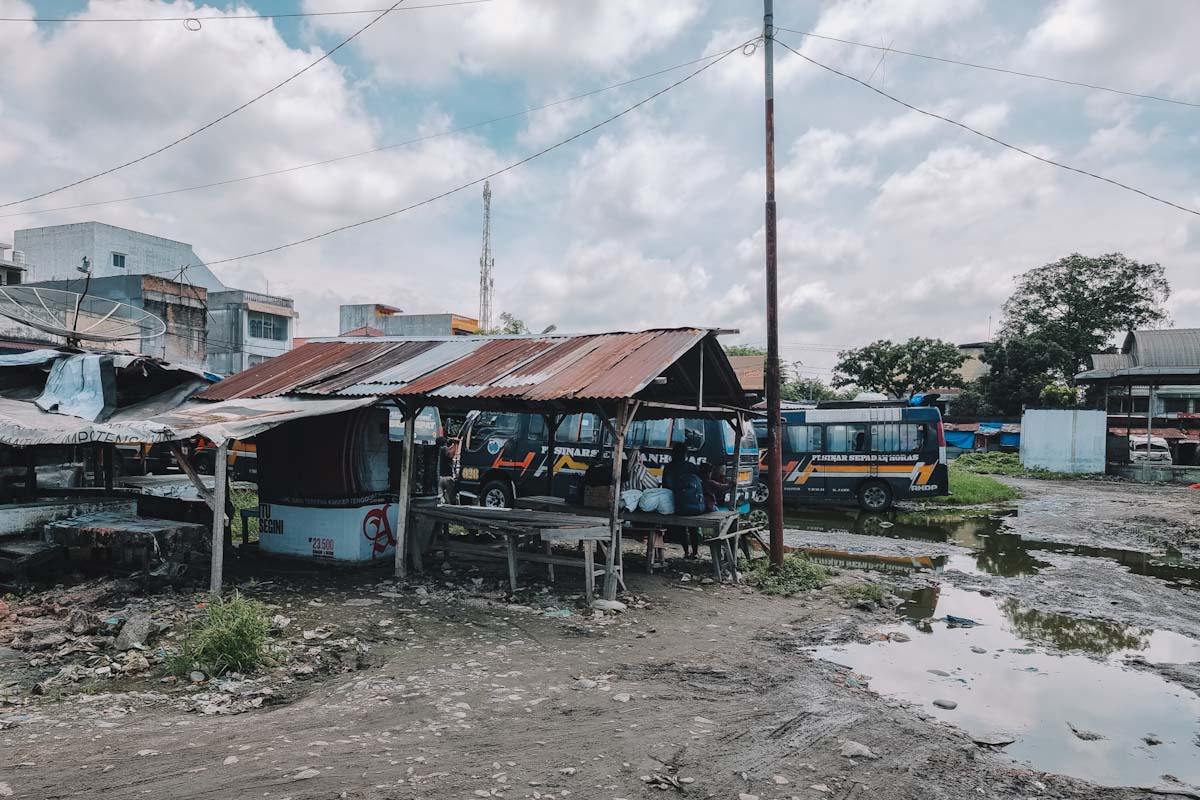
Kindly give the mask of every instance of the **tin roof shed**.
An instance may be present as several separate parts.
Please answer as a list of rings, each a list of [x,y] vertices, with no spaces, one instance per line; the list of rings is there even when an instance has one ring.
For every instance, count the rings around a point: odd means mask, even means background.
[[[434,405],[451,410],[489,409],[541,412],[602,409],[612,415],[620,401],[640,400],[639,416],[676,416],[682,410],[691,414],[728,416],[745,405],[745,394],[732,365],[717,341],[716,330],[683,328],[571,336],[559,335],[424,338],[350,337],[313,341],[212,386],[197,397],[202,400],[218,401],[288,396],[392,399],[416,406]]]

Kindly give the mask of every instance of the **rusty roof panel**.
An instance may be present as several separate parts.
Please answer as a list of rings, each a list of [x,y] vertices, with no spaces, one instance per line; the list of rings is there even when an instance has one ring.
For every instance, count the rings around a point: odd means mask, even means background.
[[[663,332],[647,341],[639,341],[635,347],[622,354],[621,358],[587,385],[579,389],[580,393],[590,396],[610,398],[630,397],[645,388],[663,371],[673,364],[707,335],[705,331],[697,330]]]
[[[414,341],[394,344],[390,349],[368,359],[362,360],[357,367],[350,367],[318,383],[310,381],[304,385],[303,392],[311,394],[340,394],[344,390],[395,366],[407,363],[424,353],[439,346],[437,342],[428,342]]]
[[[330,342],[309,344],[283,354],[254,367],[220,381],[197,395],[200,399],[217,401],[250,397],[262,397],[280,387],[289,388],[335,354],[346,350],[349,343]]]
[[[420,396],[462,401],[466,398],[494,401],[538,402],[604,400],[634,397],[711,333],[700,329],[672,329],[574,336],[545,336],[504,338],[420,339],[375,338],[368,340],[313,342],[214,385],[199,396],[206,400],[219,400],[298,394],[349,396]],[[731,395],[713,400],[734,405],[742,398]],[[680,364],[686,370],[699,370],[698,358],[696,365]]]
[[[476,371],[502,359],[508,353],[526,343],[524,339],[494,339],[485,342],[478,348],[455,361],[391,392],[398,395],[436,394],[438,389],[455,384],[465,376],[476,374]]]

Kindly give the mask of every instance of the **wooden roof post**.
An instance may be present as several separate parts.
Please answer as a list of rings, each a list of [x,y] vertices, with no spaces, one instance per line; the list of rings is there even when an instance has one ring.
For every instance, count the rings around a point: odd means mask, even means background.
[[[395,576],[403,580],[407,574],[407,539],[412,491],[413,464],[415,453],[415,423],[418,410],[414,407],[402,406],[404,417],[404,439],[398,505],[398,516],[396,529],[395,562]]]
[[[623,577],[617,573],[623,559],[619,558],[619,552],[622,545],[622,522],[620,514],[621,475],[625,436],[636,413],[638,402],[622,400],[617,407],[617,416],[614,432],[612,475],[612,494],[610,508],[610,540],[606,560],[604,596],[608,600],[614,600]]]
[[[225,509],[229,445],[226,440],[217,447],[214,466],[215,480],[212,498],[212,515],[213,519],[211,543],[211,560],[210,591],[217,594],[221,591],[223,580],[223,568]]]

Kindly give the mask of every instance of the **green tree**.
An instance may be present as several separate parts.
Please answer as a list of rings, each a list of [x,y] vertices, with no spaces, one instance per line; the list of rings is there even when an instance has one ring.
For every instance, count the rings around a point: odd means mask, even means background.
[[[838,387],[855,385],[866,391],[882,392],[897,397],[904,397],[918,391],[960,385],[962,380],[957,371],[966,358],[954,343],[923,337],[915,337],[901,343],[894,343],[889,340],[878,340],[864,347],[840,352],[838,361],[834,368],[833,386]]]
[[[979,384],[987,406],[994,412],[1006,416],[1019,416],[1025,407],[1040,405],[1042,389],[1066,378],[1061,369],[1071,356],[1065,347],[1040,335],[1009,337],[988,345],[981,359],[989,365],[989,373],[980,379]]]
[[[725,345],[724,348],[728,356],[759,356],[765,358],[767,354],[765,349],[753,346],[745,345]]]
[[[1016,290],[1003,306],[1004,322],[1000,332],[1002,338],[1037,336],[1060,345],[1063,351],[1055,370],[1069,381],[1088,364],[1090,355],[1101,350],[1116,334],[1138,328],[1166,323],[1169,318],[1163,305],[1170,295],[1170,288],[1160,264],[1138,262],[1118,252],[1092,257],[1073,253],[1067,257],[1026,272],[1019,278]]]
[[[806,378],[798,377],[787,382],[781,387],[781,399],[788,402],[819,402],[827,400],[844,399],[847,393],[838,391],[816,378]]]
[[[1039,395],[1039,405],[1043,408],[1057,409],[1066,408],[1073,408],[1079,404],[1079,393],[1077,389],[1064,383],[1053,382],[1045,385]]]
[[[531,333],[523,320],[517,318],[512,314],[508,312],[501,312],[499,320],[499,325],[489,330],[480,332],[486,335],[518,335]]]

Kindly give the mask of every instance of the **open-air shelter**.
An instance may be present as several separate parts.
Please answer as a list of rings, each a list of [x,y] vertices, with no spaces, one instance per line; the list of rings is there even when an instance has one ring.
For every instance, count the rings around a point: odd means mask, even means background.
[[[1119,392],[1123,389],[1131,399],[1134,387],[1145,387],[1148,391],[1146,426],[1136,432],[1126,421],[1126,435],[1146,435],[1148,445],[1151,437],[1157,435],[1154,423],[1156,391],[1165,386],[1200,386],[1200,328],[1131,331],[1127,335],[1119,352],[1092,354],[1090,369],[1076,375],[1076,383],[1100,386],[1103,390],[1106,400],[1115,391]]]
[[[744,393],[717,337],[720,331],[698,327],[584,335],[547,335],[496,337],[405,338],[372,337],[317,340],[209,387],[179,413],[216,420],[222,407],[232,410],[262,402],[301,403],[307,408],[350,403],[394,406],[404,416],[403,471],[399,489],[395,560],[398,576],[407,572],[416,420],[422,409],[432,406],[444,411],[490,410],[545,415],[552,433],[563,414],[596,412],[612,437],[612,498],[609,512],[604,595],[611,599],[617,592],[622,522],[619,507],[622,456],[627,432],[633,420],[684,416],[728,419],[736,427],[738,448],[745,423]],[[219,445],[217,487],[222,487],[223,448],[237,435],[215,439]],[[214,573],[220,575],[220,547],[214,547]],[[556,445],[551,434],[547,454],[553,459]],[[521,511],[536,522],[540,511]]]

